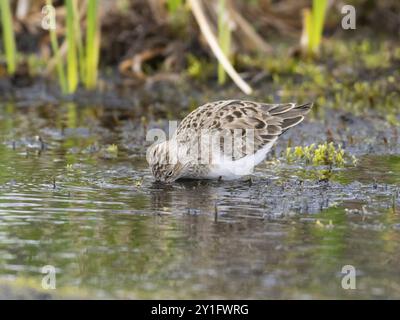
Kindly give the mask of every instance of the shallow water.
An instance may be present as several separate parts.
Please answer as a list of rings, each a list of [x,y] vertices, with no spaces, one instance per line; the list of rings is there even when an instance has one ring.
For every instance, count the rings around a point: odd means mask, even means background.
[[[284,298],[400,298],[400,158],[397,136],[389,127],[389,142],[384,153],[381,144],[369,140],[371,153],[365,154],[366,142],[348,146],[359,159],[357,166],[334,170],[328,182],[313,179],[316,168],[288,164],[283,160],[273,165],[264,164],[257,169],[252,182],[185,181],[168,186],[154,183],[144,159],[145,148],[144,144],[145,126],[139,121],[131,120],[130,112],[125,110],[107,110],[98,106],[81,108],[71,104],[30,108],[8,103],[0,105],[0,278],[10,280],[27,279],[42,280],[41,267],[52,264],[57,270],[57,289],[76,288],[75,295],[88,291],[90,297],[133,298],[254,298],[261,299]],[[306,123],[283,138],[280,145],[285,147],[288,139],[298,143],[313,142],[320,124],[316,121]],[[344,290],[341,285],[343,265],[353,265],[357,273],[355,290]],[[108,148],[112,144],[118,145],[118,151]]]

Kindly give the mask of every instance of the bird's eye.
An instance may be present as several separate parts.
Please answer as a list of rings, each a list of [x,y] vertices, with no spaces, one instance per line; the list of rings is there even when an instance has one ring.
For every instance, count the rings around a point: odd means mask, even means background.
[[[167,177],[171,177],[173,173],[174,172],[170,171],[167,173]]]

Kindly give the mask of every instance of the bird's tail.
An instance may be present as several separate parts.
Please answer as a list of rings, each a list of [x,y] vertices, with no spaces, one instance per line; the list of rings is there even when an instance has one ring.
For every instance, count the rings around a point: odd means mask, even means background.
[[[298,105],[293,103],[288,104],[281,104],[269,110],[269,114],[274,117],[281,118],[281,123],[282,133],[290,128],[295,126],[303,121],[306,114],[312,109],[313,103],[309,103]]]

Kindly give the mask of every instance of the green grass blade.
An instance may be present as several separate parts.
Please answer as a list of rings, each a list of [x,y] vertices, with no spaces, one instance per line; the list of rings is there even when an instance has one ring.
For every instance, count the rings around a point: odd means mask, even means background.
[[[59,49],[57,37],[55,30],[50,30],[50,38],[52,49],[56,58],[56,68],[60,84],[61,89],[63,94],[66,94],[68,91],[68,86],[64,69],[64,65]]]
[[[175,13],[183,4],[183,0],[167,0],[167,4],[168,12],[171,13]]]
[[[80,20],[80,16],[78,8],[78,2],[77,0],[73,0],[74,20],[74,25],[76,40],[77,49],[79,62],[79,73],[81,80],[85,79],[85,56],[83,44],[82,39],[82,34]]]
[[[312,13],[308,8],[304,10],[303,15],[304,13],[303,20],[303,28],[305,29],[304,31],[306,35],[305,43],[308,55],[309,54],[313,51],[313,41],[312,43],[313,36],[312,17]]]
[[[68,128],[77,128],[77,111],[76,104],[71,102],[67,103],[67,122]]]
[[[1,19],[2,21],[3,37],[5,52],[7,63],[7,70],[9,74],[14,74],[16,70],[16,48],[15,37],[13,28],[13,24],[11,8],[9,0],[1,0],[0,3]]]
[[[312,36],[311,40],[312,46],[312,51],[316,54],[319,50],[320,45],[322,37],[324,22],[328,4],[328,0],[313,0],[312,19]]]
[[[218,38],[219,44],[222,50],[228,58],[230,54],[231,40],[231,31],[229,25],[229,21],[227,21],[227,15],[226,0],[219,0],[218,5]],[[219,62],[218,69],[218,84],[224,84],[227,78],[225,70]]]
[[[98,19],[98,14],[99,0],[89,0],[88,3],[87,19],[86,42],[86,65],[85,70],[86,74],[85,85],[87,89],[93,89],[96,87],[98,74],[99,52],[100,46],[100,27]]]
[[[78,75],[78,68],[77,53],[74,20],[75,18],[73,0],[66,0],[67,14],[67,27],[66,36],[68,48],[67,59],[67,72],[68,92],[73,94],[76,90],[78,85],[79,80]]]
[[[68,91],[66,78],[65,74],[63,61],[60,52],[57,38],[56,31],[56,30],[51,28],[49,29],[51,45],[54,54],[56,58],[56,68],[60,85],[63,94],[66,94]],[[48,0],[46,1],[47,5],[52,5],[52,0]]]

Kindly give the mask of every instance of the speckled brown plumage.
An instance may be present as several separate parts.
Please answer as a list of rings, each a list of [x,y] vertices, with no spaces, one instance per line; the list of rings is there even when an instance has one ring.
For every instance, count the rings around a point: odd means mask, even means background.
[[[148,160],[151,168],[157,179],[161,180],[172,181],[180,177],[201,178],[207,177],[207,170],[211,172],[216,167],[211,164],[205,166],[197,163],[192,155],[193,151],[191,147],[199,143],[201,132],[207,130],[211,132],[231,134],[244,141],[231,147],[232,150],[223,149],[223,143],[218,141],[220,150],[233,156],[228,159],[239,164],[238,160],[271,146],[282,133],[301,122],[312,106],[311,102],[300,106],[294,103],[280,104],[269,104],[236,100],[226,100],[204,104],[189,114],[180,124],[176,132],[169,142],[152,146]],[[168,164],[160,165],[162,159],[166,162],[166,146],[171,143],[184,151],[184,161],[180,160],[178,164]],[[251,148],[248,148],[249,141],[247,132],[252,132]]]

